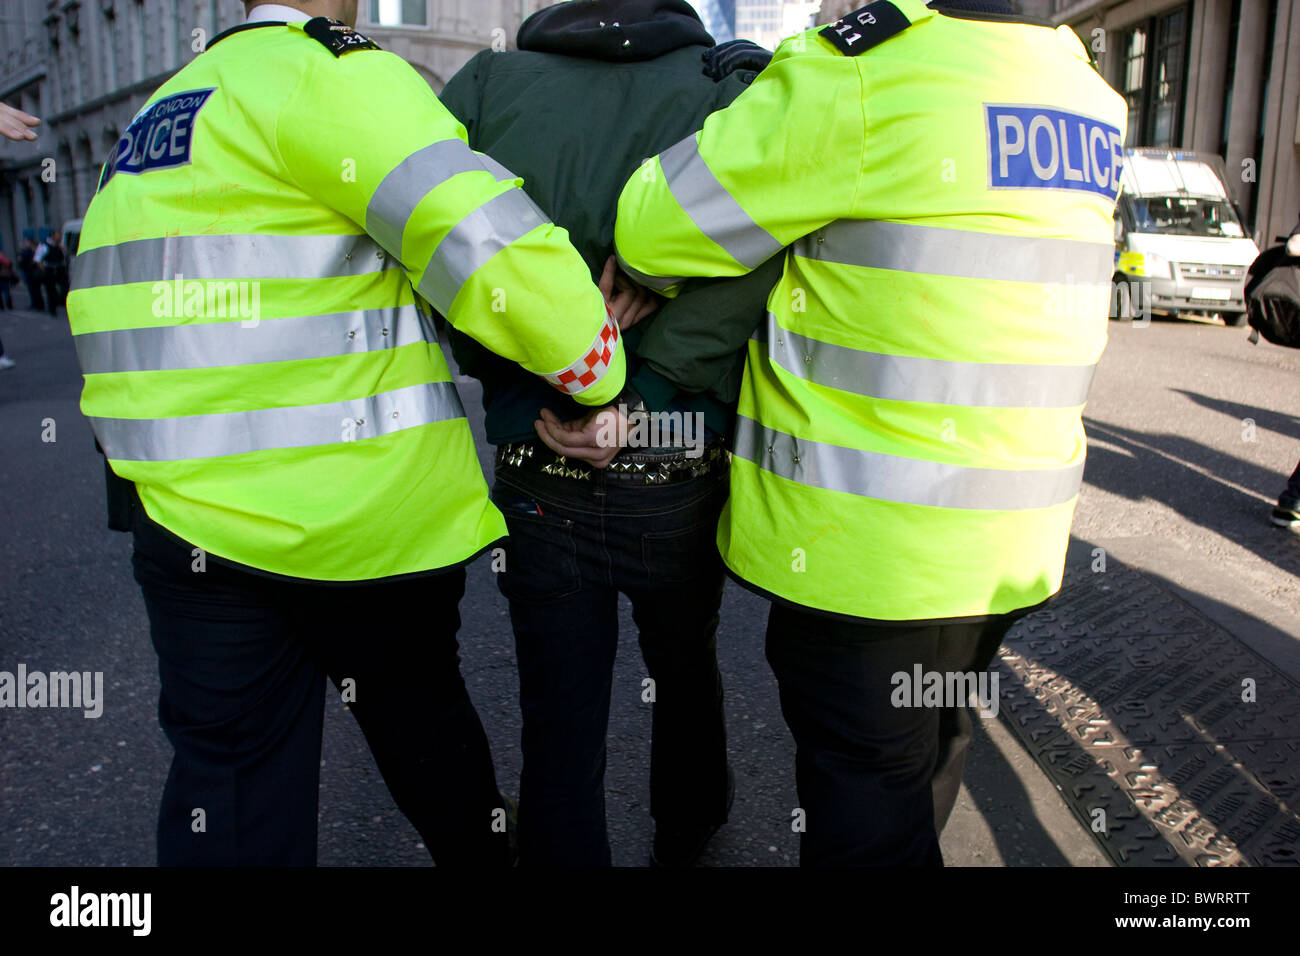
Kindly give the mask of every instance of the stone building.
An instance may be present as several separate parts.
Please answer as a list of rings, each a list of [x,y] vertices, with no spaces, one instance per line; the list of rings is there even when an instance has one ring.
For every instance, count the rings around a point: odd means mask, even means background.
[[[1300,0],[1012,0],[1023,11],[1072,27],[1095,53],[1104,77],[1129,101],[1130,115],[1126,146],[1169,146],[1218,154],[1225,159],[1230,176],[1229,188],[1257,242],[1266,245],[1295,226],[1300,208]],[[819,22],[829,22],[862,4],[853,0],[825,0]]]
[[[706,28],[719,44],[736,38],[736,0],[689,0],[697,11]]]
[[[803,31],[810,25],[819,5],[817,0],[734,0],[734,33],[736,37],[751,40],[773,51],[785,38]]]
[[[0,100],[43,118],[36,143],[0,142],[0,248],[12,257],[22,236],[40,237],[83,214],[93,194],[101,165],[123,130],[154,89],[201,51],[208,39],[244,19],[242,0],[5,0],[0,6]],[[525,16],[548,3],[543,0],[359,0],[359,28],[383,47],[406,57],[436,90],[479,49],[512,47],[517,27]]]

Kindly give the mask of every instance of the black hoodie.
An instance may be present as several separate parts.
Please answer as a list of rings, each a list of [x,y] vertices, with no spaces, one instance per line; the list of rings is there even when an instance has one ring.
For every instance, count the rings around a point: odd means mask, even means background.
[[[612,250],[615,213],[620,190],[642,162],[698,130],[710,113],[727,105],[746,88],[747,80],[736,73],[717,83],[704,75],[701,54],[715,43],[685,0],[574,0],[544,9],[526,20],[518,33],[519,52],[481,52],[448,82],[440,98],[467,130],[470,146],[489,154],[524,179],[524,188],[553,221],[563,227],[596,276]],[[696,281],[623,338],[628,347],[629,380],[654,411],[672,407],[704,412],[708,426],[722,435],[730,431],[727,405],[735,402],[743,368],[743,345],[765,314],[766,297],[782,272],[779,255],[753,274],[737,279]],[[483,381],[487,436],[492,445],[536,437],[532,423],[542,406],[569,420],[589,410],[452,329],[448,334],[460,369]]]

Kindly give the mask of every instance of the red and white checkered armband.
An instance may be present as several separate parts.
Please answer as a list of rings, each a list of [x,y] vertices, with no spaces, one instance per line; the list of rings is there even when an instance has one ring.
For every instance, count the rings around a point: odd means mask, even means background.
[[[601,379],[608,370],[619,345],[620,333],[617,323],[609,312],[608,305],[606,319],[590,350],[585,356],[566,368],[554,373],[542,375],[543,379],[566,394],[575,395],[581,393]]]

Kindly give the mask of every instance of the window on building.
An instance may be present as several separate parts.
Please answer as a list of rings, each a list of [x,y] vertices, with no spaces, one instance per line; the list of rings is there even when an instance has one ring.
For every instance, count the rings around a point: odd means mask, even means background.
[[[72,54],[71,75],[71,98],[63,100],[65,103],[80,104],[87,98],[85,88],[85,78],[83,70],[88,68],[84,63],[84,59],[78,46],[78,37],[74,36],[69,33],[62,42],[66,45],[61,49],[66,49]]]
[[[1260,74],[1262,78],[1257,111],[1258,122],[1252,156],[1263,157],[1267,124],[1267,112],[1273,57],[1274,41],[1278,19],[1278,0],[1269,0],[1265,22],[1266,26],[1264,55]],[[1259,197],[1258,183],[1250,186],[1250,196],[1248,204],[1248,220],[1253,230],[1258,224],[1257,220]]]
[[[171,0],[170,9],[170,14],[166,22],[170,27],[168,34],[168,56],[167,65],[169,69],[177,69],[182,65],[180,61],[180,35],[183,22],[180,9],[180,0]]]
[[[103,17],[100,27],[100,37],[103,48],[103,59],[105,78],[105,92],[110,92],[117,89],[120,85],[117,73],[118,69],[115,42],[115,10],[110,6],[101,8]]]
[[[130,73],[132,82],[138,82],[144,79],[145,67],[146,23],[140,6],[134,3],[127,5],[128,30],[130,35],[131,53],[131,64]]]
[[[428,26],[428,0],[369,0],[369,22],[373,25],[389,27],[412,26]]]
[[[1182,133],[1185,98],[1185,83],[1190,24],[1189,5],[1183,5],[1139,24],[1131,29],[1126,36],[1123,91],[1129,106],[1129,120],[1126,141],[1127,146],[1176,146]]]
[[[1229,143],[1230,122],[1237,57],[1236,50],[1239,38],[1242,0],[1233,0],[1230,14],[1225,76],[1219,155],[1227,159]]]
[[[1133,145],[1138,141],[1143,124],[1143,115],[1146,63],[1146,27],[1136,27],[1129,32],[1125,45],[1125,61],[1123,87],[1123,93],[1128,104],[1128,128],[1126,134],[1126,144]]]
[[[1156,19],[1152,85],[1150,145],[1175,145],[1181,133],[1181,122],[1183,110],[1189,18],[1185,7],[1168,13]]]

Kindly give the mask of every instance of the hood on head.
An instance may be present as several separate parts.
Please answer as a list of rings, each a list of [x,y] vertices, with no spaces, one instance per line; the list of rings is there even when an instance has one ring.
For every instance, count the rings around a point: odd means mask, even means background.
[[[713,46],[715,41],[704,27],[693,7],[684,0],[569,0],[540,10],[524,21],[518,32],[517,47],[522,50],[619,62],[631,62],[652,59],[682,47],[693,45]]]

